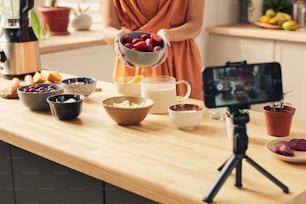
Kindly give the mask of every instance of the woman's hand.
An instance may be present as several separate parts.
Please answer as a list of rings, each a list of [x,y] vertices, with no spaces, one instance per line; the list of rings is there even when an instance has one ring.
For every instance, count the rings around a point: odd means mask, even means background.
[[[164,55],[163,56],[159,61],[157,64],[153,65],[153,67],[156,67],[160,65],[165,62],[168,56],[168,48],[166,47],[171,46],[169,39],[169,35],[167,33],[165,29],[160,29],[157,33],[158,35],[162,37],[165,42],[165,46],[166,46]]]
[[[126,65],[130,67],[134,67],[134,65],[129,62],[128,62],[124,59],[124,55],[121,51],[119,45],[120,38],[124,35],[131,32],[131,30],[127,29],[122,29],[118,31],[115,36],[115,50],[117,54],[119,59]]]

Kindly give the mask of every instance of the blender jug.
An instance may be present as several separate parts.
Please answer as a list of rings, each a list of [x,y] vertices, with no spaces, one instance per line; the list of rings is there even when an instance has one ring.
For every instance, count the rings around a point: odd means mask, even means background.
[[[34,0],[1,0],[2,8],[2,14],[1,18],[2,24],[2,28],[0,38],[0,73],[6,76],[12,76],[30,74],[40,70],[40,57],[38,40],[32,28],[29,24],[29,11],[33,8],[34,4]]]
[[[19,11],[20,4],[20,0],[1,0],[2,10],[2,15],[3,27],[9,28],[9,27],[13,28],[15,27],[19,27],[20,12]]]

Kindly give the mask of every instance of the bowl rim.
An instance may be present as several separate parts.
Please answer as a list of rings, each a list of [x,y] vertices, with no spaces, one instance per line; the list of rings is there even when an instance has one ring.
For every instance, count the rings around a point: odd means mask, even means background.
[[[34,95],[35,94],[45,94],[54,93],[55,91],[59,91],[63,90],[63,86],[61,84],[53,83],[38,83],[34,84],[24,85],[17,88],[17,92],[19,93],[30,94]],[[46,87],[50,85],[53,85],[57,88],[54,91],[50,92],[26,92],[20,89],[26,88],[30,86],[34,86],[32,85],[37,85],[39,86],[43,85],[43,87]]]
[[[63,96],[79,96],[80,98],[81,99],[74,101],[76,102],[72,102],[72,104],[77,103],[84,101],[86,97],[84,95],[80,94],[79,94],[64,93],[60,94],[55,94],[48,97],[47,97],[46,101],[49,103],[58,104],[66,104],[68,103],[61,102],[50,100],[51,98]]]
[[[93,77],[70,77],[68,78],[62,79],[61,82],[63,84],[69,85],[72,84],[67,81],[74,80],[78,81],[76,80],[80,79],[89,79],[93,81],[90,83],[81,84],[79,85],[84,85],[93,84],[97,82],[97,79]]]
[[[190,103],[183,103],[179,104],[174,104],[169,106],[168,109],[170,111],[178,113],[196,112],[203,112],[204,110],[204,106],[198,104]],[[186,106],[186,105],[190,107],[194,107],[197,109],[178,110],[175,110],[174,107],[179,106]]]
[[[141,109],[145,109],[153,106],[154,105],[154,101],[152,99],[136,96],[112,96],[114,97],[109,97],[102,100],[102,104],[104,107],[108,107],[120,110],[130,110]],[[135,107],[131,108],[127,107],[115,107],[110,104],[106,104],[105,101],[113,99],[115,99],[116,98],[127,98],[128,101],[128,98],[139,98],[144,100],[145,101],[146,101],[145,105],[140,107]]]
[[[166,40],[161,36],[159,37],[161,37],[163,42],[163,46],[162,49],[152,52],[146,52],[134,50],[128,48],[124,46],[123,41],[124,36],[128,35],[128,34],[132,35],[130,34],[139,34],[137,35],[146,34],[150,34],[150,35],[154,32],[138,31],[133,31],[128,33],[127,33],[121,36],[119,42],[119,44],[125,48],[133,53],[141,53],[145,55],[149,55],[153,53],[164,52],[164,51],[167,47],[166,43],[165,42]]]

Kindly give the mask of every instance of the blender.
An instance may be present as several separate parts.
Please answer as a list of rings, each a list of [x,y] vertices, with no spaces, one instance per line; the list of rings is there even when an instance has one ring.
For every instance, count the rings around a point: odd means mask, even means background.
[[[39,71],[41,66],[39,48],[38,40],[32,28],[29,24],[29,11],[33,8],[34,4],[34,0],[1,0],[2,9],[1,18],[0,45],[0,74],[7,77],[14,76],[29,74]]]

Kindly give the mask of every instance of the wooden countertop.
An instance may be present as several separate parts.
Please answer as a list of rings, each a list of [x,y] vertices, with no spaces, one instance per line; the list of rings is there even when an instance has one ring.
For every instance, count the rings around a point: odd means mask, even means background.
[[[293,42],[302,43],[306,43],[306,30],[302,31],[287,31],[279,29],[268,29],[259,27],[253,24],[234,24],[232,25],[221,25],[217,26],[207,27],[206,30],[208,33],[226,35],[230,36],[247,37],[265,39],[276,40]]]
[[[113,84],[99,81],[98,86],[102,87],[103,91],[93,93],[85,102],[83,111],[77,120],[71,121],[59,121],[48,112],[33,112],[25,108],[19,100],[11,100],[0,98],[1,121],[0,126],[0,140],[11,144],[81,172],[161,203],[203,204],[202,200],[219,174],[217,169],[232,153],[231,141],[227,140],[225,122],[208,119],[206,114],[199,126],[193,130],[185,131],[177,129],[170,121],[168,115],[149,114],[139,126],[126,127],[115,124],[106,113],[101,104],[102,99],[116,94]],[[244,161],[243,166],[242,178],[243,188],[238,190],[234,185],[235,181],[234,171],[228,178],[214,199],[216,203],[236,204],[241,203],[256,204],[260,203],[271,204],[289,203],[302,204],[306,203],[306,165],[283,162],[273,157],[263,148],[266,142],[276,138],[266,135],[262,113],[250,111],[250,120],[248,124],[249,146],[247,154],[277,178],[289,187],[290,193],[286,194],[277,186]],[[306,123],[301,121],[294,121],[290,137],[306,137]],[[8,86],[9,81],[0,77],[0,89]],[[190,102],[202,105],[202,101],[190,100]]]
[[[105,44],[105,43],[103,39],[102,24],[93,24],[93,25],[89,31],[74,31],[73,29],[69,28],[69,30],[70,34],[68,35],[50,36],[50,38],[46,40],[41,40],[39,41],[40,53],[43,54],[54,52],[63,51],[67,50],[87,47],[101,45]]]

